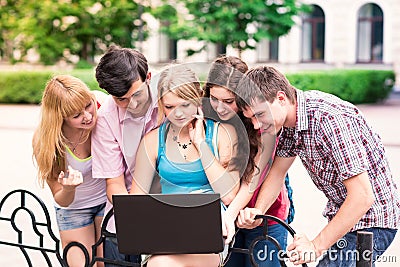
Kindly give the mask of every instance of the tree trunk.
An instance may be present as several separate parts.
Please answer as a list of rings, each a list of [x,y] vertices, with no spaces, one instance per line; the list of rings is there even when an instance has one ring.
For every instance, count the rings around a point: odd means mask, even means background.
[[[11,61],[13,58],[13,41],[11,40],[6,39],[4,43],[5,47],[4,45],[5,48],[3,52],[3,57],[2,59],[7,62]]]
[[[85,40],[82,44],[82,48],[80,54],[80,60],[83,60],[88,61],[89,53],[89,43],[86,41]]]

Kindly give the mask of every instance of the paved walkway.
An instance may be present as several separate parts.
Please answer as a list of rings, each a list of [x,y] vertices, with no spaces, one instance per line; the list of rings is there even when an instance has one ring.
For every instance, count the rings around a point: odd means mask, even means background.
[[[36,170],[32,160],[31,138],[39,116],[39,107],[35,105],[0,105],[0,173],[2,177],[2,183],[0,187],[0,199],[12,190],[21,188],[29,190],[41,198],[48,207],[52,217],[54,233],[58,233],[55,221],[51,194],[48,188],[42,189],[36,181]],[[295,221],[291,225],[299,232],[303,232],[312,238],[324,227],[326,221],[321,214],[326,201],[325,197],[316,190],[300,162],[296,161],[290,172],[291,182],[294,189],[294,199],[296,207]],[[394,94],[390,99],[382,103],[371,105],[359,105],[373,127],[381,136],[386,148],[392,171],[398,185],[400,185],[400,137],[400,94]],[[18,249],[0,246],[0,266],[27,266],[27,265]],[[400,266],[400,233],[386,254],[385,262],[377,263],[378,267]],[[20,219],[22,229],[31,229],[30,218],[27,216]],[[5,236],[16,240],[14,236],[10,236],[5,227],[1,223],[0,228],[0,240]],[[45,266],[35,262],[33,266]]]

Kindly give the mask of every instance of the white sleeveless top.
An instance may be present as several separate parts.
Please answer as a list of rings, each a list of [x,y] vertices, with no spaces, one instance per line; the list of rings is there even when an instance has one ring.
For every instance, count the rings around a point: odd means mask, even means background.
[[[55,204],[58,207],[66,209],[80,209],[92,207],[105,203],[107,199],[106,192],[106,186],[105,179],[96,179],[92,178],[92,156],[84,159],[80,159],[74,155],[72,151],[66,146],[66,166],[70,165],[73,169],[78,170],[82,173],[83,179],[83,183],[75,188],[75,197],[73,202],[67,207],[60,207],[59,205]]]

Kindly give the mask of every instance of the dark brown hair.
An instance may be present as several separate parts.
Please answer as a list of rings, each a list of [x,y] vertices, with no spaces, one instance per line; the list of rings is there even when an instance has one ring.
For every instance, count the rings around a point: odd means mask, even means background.
[[[207,81],[204,87],[203,109],[206,116],[215,120],[220,120],[218,116],[211,106],[209,101],[210,93],[210,89],[214,86],[220,86],[226,88],[236,95],[237,86],[248,69],[248,65],[239,58],[232,56],[221,56],[213,61],[208,74]],[[254,173],[259,171],[254,160],[261,146],[260,135],[254,128],[251,122],[248,118],[244,117],[241,111],[239,111],[238,115],[225,122],[234,126],[238,136],[238,143],[237,148],[238,152],[236,157],[232,159],[233,162],[236,167],[241,170],[241,179],[249,183]]]
[[[237,105],[241,110],[247,107],[256,99],[265,100],[272,103],[276,97],[279,91],[283,91],[286,95],[291,103],[294,104],[296,100],[296,89],[290,83],[285,76],[273,67],[265,66],[260,66],[249,70],[239,83],[237,87],[237,96],[239,95],[236,100]]]
[[[147,60],[143,54],[137,50],[129,48],[122,48],[118,46],[111,46],[108,51],[104,54],[96,68],[95,76],[100,88],[104,89],[110,94],[117,97],[120,97],[126,94],[130,89],[133,83],[140,79],[143,83],[146,79],[148,71],[148,65]]]

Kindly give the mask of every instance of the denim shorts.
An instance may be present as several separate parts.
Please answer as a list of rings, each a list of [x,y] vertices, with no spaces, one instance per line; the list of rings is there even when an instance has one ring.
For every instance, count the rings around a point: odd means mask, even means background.
[[[66,209],[55,207],[57,222],[59,231],[71,230],[81,228],[90,225],[94,223],[94,218],[100,216],[101,218],[104,214],[105,203],[98,205],[93,207],[81,209]]]

